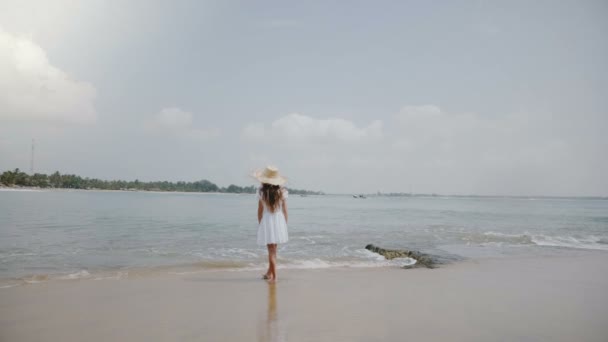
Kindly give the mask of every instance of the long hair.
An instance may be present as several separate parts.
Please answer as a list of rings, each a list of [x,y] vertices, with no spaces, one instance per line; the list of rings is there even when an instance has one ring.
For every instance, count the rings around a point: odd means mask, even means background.
[[[275,212],[275,211],[280,205],[281,200],[283,199],[282,194],[281,187],[278,185],[273,185],[266,183],[262,183],[261,192],[261,197],[264,202],[268,207],[271,212]]]

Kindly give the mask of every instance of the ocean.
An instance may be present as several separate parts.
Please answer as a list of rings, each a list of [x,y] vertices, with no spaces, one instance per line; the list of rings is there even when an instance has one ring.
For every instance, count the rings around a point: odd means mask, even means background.
[[[0,287],[58,279],[118,277],[147,272],[193,272],[218,269],[233,270],[264,269],[266,265],[266,248],[256,245],[257,221],[257,203],[254,195],[187,193],[125,192],[117,191],[5,190],[0,192]],[[476,258],[520,256],[542,256],[593,250],[608,251],[608,200],[588,199],[441,197],[393,197],[373,196],[363,199],[346,195],[302,196],[290,195],[288,200],[290,242],[279,246],[278,255],[279,268],[378,267],[397,267],[413,263],[410,259],[387,260],[363,248],[370,243],[387,248],[405,248],[430,254],[445,262]]]

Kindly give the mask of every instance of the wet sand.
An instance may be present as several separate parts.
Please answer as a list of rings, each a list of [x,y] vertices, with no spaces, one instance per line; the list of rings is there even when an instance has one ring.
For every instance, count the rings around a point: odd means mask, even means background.
[[[279,283],[271,285],[259,279],[259,272],[241,271],[206,271],[184,274],[156,274],[119,279],[51,281],[44,283],[0,289],[0,341],[303,341],[608,341],[608,252],[586,252],[565,257],[509,258],[466,261],[436,269],[414,269],[408,270],[385,268],[359,269],[281,270]]]

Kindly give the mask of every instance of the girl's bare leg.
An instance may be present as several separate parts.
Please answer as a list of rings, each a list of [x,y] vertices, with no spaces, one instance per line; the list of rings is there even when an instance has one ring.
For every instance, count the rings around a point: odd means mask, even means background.
[[[268,252],[268,256],[269,264],[267,272],[263,275],[264,279],[270,279],[271,277],[271,269],[272,259],[271,261],[272,255],[272,244],[268,244],[267,247]]]
[[[270,278],[272,281],[276,281],[277,277],[276,272],[276,262],[277,248],[277,244],[272,244],[271,247],[269,255],[270,267]]]

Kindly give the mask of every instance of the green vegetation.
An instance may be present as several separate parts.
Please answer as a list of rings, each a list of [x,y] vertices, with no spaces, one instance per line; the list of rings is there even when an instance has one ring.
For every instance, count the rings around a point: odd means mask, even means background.
[[[5,171],[0,176],[0,183],[5,186],[35,187],[42,188],[54,188],[96,190],[132,190],[155,191],[205,192],[238,193],[255,193],[257,188],[253,185],[244,187],[232,184],[227,187],[220,187],[213,183],[207,180],[203,180],[192,182],[185,182],[181,181],[175,182],[161,181],[151,182],[114,180],[110,181],[91,178],[83,178],[77,175],[61,174],[57,171],[50,175],[37,173],[33,175],[29,175],[21,171],[18,168],[12,171]],[[317,191],[300,190],[288,188],[290,194],[300,194],[307,195],[309,194],[320,195],[324,193]]]

